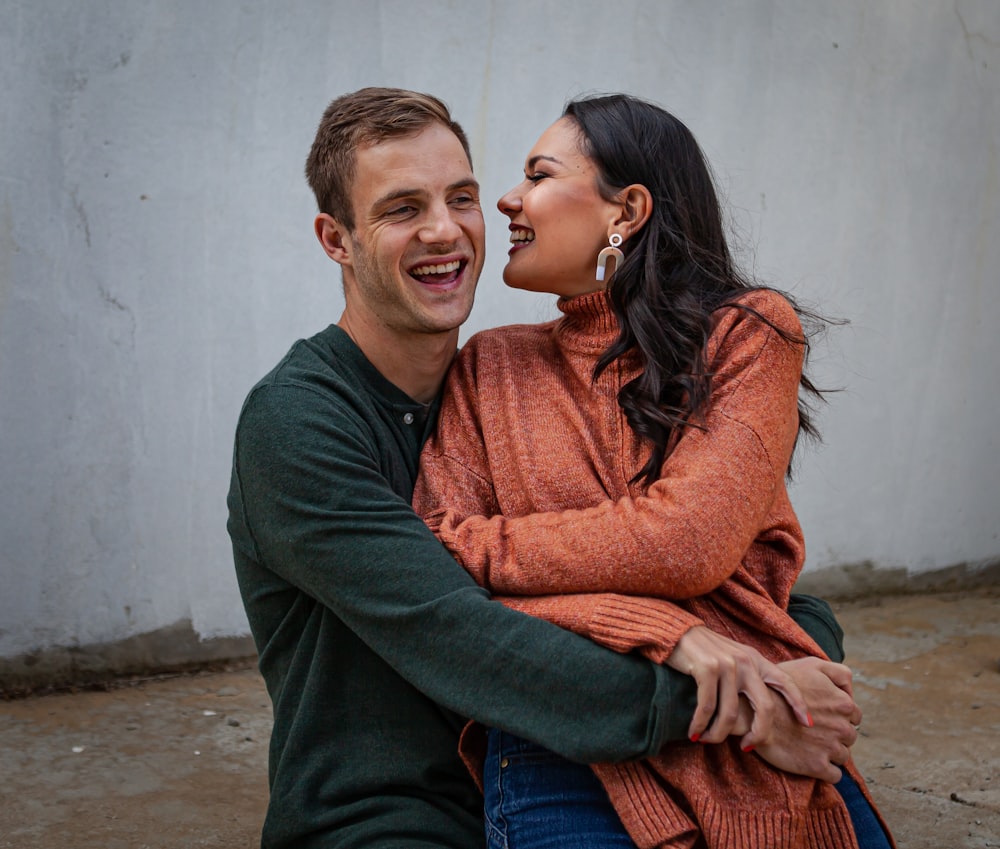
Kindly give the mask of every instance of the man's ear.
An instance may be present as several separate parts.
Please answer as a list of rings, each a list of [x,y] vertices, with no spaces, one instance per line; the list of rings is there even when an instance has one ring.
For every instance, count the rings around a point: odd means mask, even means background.
[[[653,200],[650,192],[643,184],[632,184],[619,192],[617,199],[620,204],[620,212],[614,223],[617,231],[621,233],[626,240],[640,230],[650,218],[653,208]]]
[[[352,264],[353,246],[347,228],[327,213],[321,213],[316,216],[314,223],[314,229],[317,237],[325,253],[333,260],[343,266]]]

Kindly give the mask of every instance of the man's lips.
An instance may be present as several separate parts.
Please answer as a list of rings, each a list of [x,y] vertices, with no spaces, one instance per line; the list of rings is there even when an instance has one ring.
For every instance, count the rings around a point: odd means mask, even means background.
[[[467,259],[453,257],[436,261],[429,261],[421,263],[411,268],[408,273],[414,278],[424,285],[446,286],[451,285],[460,280],[468,263]]]
[[[414,276],[423,276],[430,275],[451,274],[458,270],[461,266],[460,260],[454,260],[444,263],[420,265],[409,271]]]

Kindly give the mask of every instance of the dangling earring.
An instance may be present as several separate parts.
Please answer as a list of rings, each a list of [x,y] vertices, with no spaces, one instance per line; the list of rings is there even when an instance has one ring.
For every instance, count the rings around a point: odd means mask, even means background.
[[[613,233],[609,238],[610,245],[602,250],[599,254],[597,263],[596,276],[596,281],[604,281],[607,261],[609,257],[614,258],[614,268],[612,273],[617,270],[624,258],[623,252],[618,248],[622,243],[623,239],[621,235],[617,233]]]

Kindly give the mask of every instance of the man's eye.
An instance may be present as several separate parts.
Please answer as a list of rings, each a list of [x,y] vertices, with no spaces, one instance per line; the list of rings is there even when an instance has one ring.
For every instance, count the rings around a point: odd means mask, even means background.
[[[451,201],[451,203],[458,206],[468,206],[476,203],[476,198],[470,195],[461,195],[454,197]]]
[[[388,211],[388,215],[393,216],[403,216],[412,213],[415,208],[409,205],[402,205],[391,209]]]

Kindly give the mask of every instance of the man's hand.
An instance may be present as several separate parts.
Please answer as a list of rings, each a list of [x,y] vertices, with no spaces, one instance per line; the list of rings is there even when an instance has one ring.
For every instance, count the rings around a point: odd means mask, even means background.
[[[781,668],[786,664],[777,665],[767,660],[756,650],[714,632],[705,626],[696,626],[686,632],[666,661],[671,668],[695,677],[698,688],[698,703],[689,730],[691,740],[707,743],[720,743],[733,733],[745,734],[744,745],[751,746],[772,738],[772,724],[778,702],[787,703],[802,724],[810,723],[807,705],[793,676]],[[741,695],[753,710],[749,732],[744,721],[749,717],[741,711]]]
[[[758,739],[753,731],[740,740],[743,747],[750,747],[771,765],[791,773],[804,775],[834,783],[841,778],[840,766],[847,762],[850,748],[857,739],[857,727],[861,721],[861,709],[854,703],[850,670],[846,666],[817,658],[809,657],[779,664],[780,668],[794,680],[808,705],[813,724],[809,728],[797,720],[781,696],[773,693],[770,732],[765,739]],[[743,723],[747,720],[746,712],[752,708],[744,704]]]

